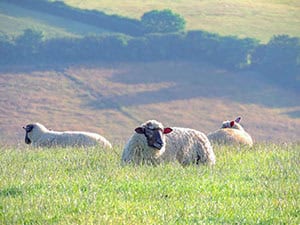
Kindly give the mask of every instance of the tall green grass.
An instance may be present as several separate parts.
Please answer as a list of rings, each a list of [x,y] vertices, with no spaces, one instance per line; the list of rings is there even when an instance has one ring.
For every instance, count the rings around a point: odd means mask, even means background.
[[[299,198],[300,194],[299,168],[300,152],[299,144],[278,145],[268,144],[260,144],[251,148],[215,147],[217,162],[214,167],[202,166],[190,166],[184,168],[177,164],[168,164],[155,167],[147,166],[120,166],[121,148],[116,146],[113,150],[105,150],[97,148],[81,149],[36,149],[2,148],[0,154],[0,224],[300,224]]]

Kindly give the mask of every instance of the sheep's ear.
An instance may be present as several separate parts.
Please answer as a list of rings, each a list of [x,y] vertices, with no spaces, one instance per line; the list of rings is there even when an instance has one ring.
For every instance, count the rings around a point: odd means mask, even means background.
[[[241,117],[237,117],[235,120],[236,123],[239,123],[241,119]]]
[[[231,121],[230,123],[230,127],[233,127],[235,123],[235,121]]]
[[[166,134],[167,134],[173,131],[173,129],[169,127],[165,128],[164,127],[163,133]]]
[[[135,130],[135,132],[140,134],[144,134],[145,131],[143,127],[137,127]]]
[[[25,127],[22,128],[25,129],[26,132],[31,132],[33,130],[34,126],[35,125],[30,124]]]

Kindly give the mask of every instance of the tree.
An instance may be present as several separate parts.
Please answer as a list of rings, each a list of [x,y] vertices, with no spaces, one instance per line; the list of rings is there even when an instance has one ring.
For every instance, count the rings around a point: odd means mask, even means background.
[[[17,37],[16,37],[15,41],[16,47],[19,52],[20,55],[18,56],[22,57],[21,60],[25,59],[29,59],[36,55],[39,51],[40,46],[44,37],[42,32],[30,29],[26,29],[23,34]]]
[[[0,60],[0,64],[5,64],[9,63],[14,62],[15,51],[13,42],[12,41],[10,37],[5,34],[0,33],[0,49],[1,55]]]
[[[264,45],[260,45],[254,52],[251,59],[252,63],[252,68],[262,72],[267,75],[273,80],[280,82],[293,82],[297,81],[297,77],[300,71],[300,39],[286,35],[280,35],[272,37],[268,44]]]
[[[249,64],[248,59],[250,55],[250,54],[255,48],[258,44],[258,40],[248,38],[242,39],[232,36],[228,36],[226,37],[220,37],[216,51],[217,54],[216,54],[214,59],[216,63],[225,67],[229,69],[240,69],[248,66]]]
[[[146,33],[166,33],[184,31],[186,22],[179,14],[173,13],[171,10],[167,9],[161,11],[157,10],[153,10],[144,14],[141,19],[141,22],[144,29]]]

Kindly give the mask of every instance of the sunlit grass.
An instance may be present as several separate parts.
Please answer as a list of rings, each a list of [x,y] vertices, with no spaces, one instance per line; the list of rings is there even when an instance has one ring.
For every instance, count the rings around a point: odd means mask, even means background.
[[[156,10],[169,9],[183,16],[187,22],[186,26],[187,30],[203,30],[224,35],[233,35],[242,38],[248,37],[255,38],[264,42],[268,42],[273,35],[284,34],[300,37],[299,22],[300,24],[299,4],[297,0],[273,1],[258,0],[256,1],[246,0],[242,1],[236,0],[226,0],[224,1],[210,0],[199,1],[195,0],[182,1],[166,0],[162,1],[156,0],[149,1],[133,0],[98,1],[94,0],[63,0],[66,4],[84,9],[97,10],[102,11],[108,14],[114,14],[131,18],[140,19],[144,13],[156,9]],[[90,33],[97,34],[104,32],[102,29],[87,25],[74,21],[18,7],[14,5],[5,3],[0,3],[3,9],[0,12],[0,19],[1,31],[9,35],[20,35],[25,28],[32,28],[42,30],[46,38],[66,36],[69,37],[76,37],[85,35]]]
[[[300,36],[299,22],[300,24],[299,2],[295,0],[281,0],[273,1],[259,0],[255,1],[247,0],[242,1],[236,0],[226,0],[224,1],[210,0],[199,1],[195,0],[176,0],[166,0],[162,1],[158,0],[146,1],[136,0],[122,1],[124,0],[106,1],[102,1],[88,0],[84,1],[78,0],[64,0],[64,2],[73,6],[88,9],[95,9],[103,11],[109,14],[117,14],[133,18],[140,19],[145,12],[155,9],[159,10],[168,8],[184,17],[187,22],[187,30],[203,30],[216,33],[223,35],[234,35],[242,38],[247,37],[255,38],[266,43],[273,35],[280,34],[288,34],[292,36]]]
[[[214,167],[200,166],[191,166],[184,168],[177,164],[169,164],[156,167],[146,166],[137,167],[131,166],[122,167],[120,163],[121,147],[116,147],[111,151],[100,149],[30,149],[2,148],[0,155],[0,224],[7,224],[114,224],[208,224],[299,224],[299,145],[285,145],[261,144],[251,148],[215,147],[217,158],[217,163]]]
[[[0,33],[6,34],[10,36],[17,36],[22,34],[25,29],[32,29],[40,31],[43,33],[45,39],[66,37],[71,38],[78,37],[82,37],[89,34],[100,34],[107,31],[106,30],[93,26],[82,23],[69,19],[45,13],[27,9],[11,4],[0,2]]]

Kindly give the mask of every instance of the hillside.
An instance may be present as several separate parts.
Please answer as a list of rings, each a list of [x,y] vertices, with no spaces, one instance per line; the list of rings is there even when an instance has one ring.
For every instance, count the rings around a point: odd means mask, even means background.
[[[88,34],[100,34],[108,31],[100,28],[76,21],[69,19],[64,18],[57,16],[44,13],[33,10],[23,8],[16,5],[5,2],[0,2],[0,30],[2,34],[6,34],[10,36],[17,36],[23,33],[23,30],[30,28],[31,29],[33,28],[37,30],[42,31],[46,38],[63,37],[81,37]]]
[[[187,30],[202,30],[215,33],[222,35],[231,35],[243,38],[248,37],[257,39],[263,42],[268,42],[273,35],[285,34],[300,37],[299,22],[300,24],[300,6],[298,2],[294,0],[282,1],[266,1],[262,0],[256,1],[246,1],[228,0],[220,2],[216,0],[202,1],[189,0],[187,1],[174,1],[170,0],[164,1],[140,1],[136,0],[124,1],[95,1],[89,0],[85,1],[71,0],[64,0],[65,3],[76,8],[96,10],[109,14],[113,14],[123,16],[127,18],[140,19],[144,13],[155,9],[164,9],[168,8],[184,17],[187,23],[186,26]],[[99,34],[103,32],[111,32],[104,29],[81,22],[70,19],[33,10],[29,8],[25,9],[16,5],[4,2],[0,2],[0,33],[12,36],[20,35],[24,29],[33,28],[42,31],[46,38],[57,37],[76,37],[91,34]]]
[[[201,130],[206,133],[217,129],[223,120],[241,115],[245,126],[257,141],[299,141],[300,132],[298,129],[300,122],[299,90],[290,90],[283,87],[273,85],[263,80],[259,74],[244,72],[231,72],[204,64],[177,62],[159,62],[153,63],[86,65],[78,65],[47,67],[24,66],[1,68],[0,75],[0,120],[0,143],[23,144],[24,133],[21,127],[30,122],[38,121],[53,129],[60,130],[70,129],[79,130],[88,130],[101,133],[115,143],[124,143],[135,127],[146,119],[155,118],[171,126],[186,126]],[[144,3],[137,1],[115,2],[107,1],[99,3],[92,1],[65,1],[65,3],[85,9],[96,9],[108,13],[121,15],[138,19],[144,12],[154,9],[169,8],[183,15],[187,20],[187,29],[201,29],[226,35],[236,35],[242,37],[253,37],[266,41],[273,35],[281,33],[300,36],[298,25],[300,19],[297,13],[299,6],[296,1],[276,1],[272,3],[228,0],[218,4],[214,1],[171,1]],[[17,35],[27,28],[33,28],[43,31],[46,38],[57,37],[77,37],[92,33],[97,34],[107,31],[84,23],[40,12],[8,3],[0,2],[0,30],[2,34]]]
[[[242,123],[256,141],[270,141],[274,142],[299,141],[300,114],[299,92],[271,85],[260,78],[259,74],[247,73],[235,73],[215,68],[205,64],[194,63],[162,62],[155,63],[121,64],[83,65],[57,66],[53,68],[42,67],[38,68],[25,67],[3,68],[0,75],[0,122],[0,135],[1,143],[18,144],[24,145],[24,132],[22,127],[28,123],[37,121],[55,130],[87,130],[100,133],[116,144],[123,144],[137,125],[148,119],[155,118],[170,126],[182,126],[194,128],[207,133],[218,128],[223,120],[232,119],[239,115],[243,117]]]
[[[299,27],[300,19],[300,3],[296,0],[277,0],[273,1],[259,0],[254,1],[248,0],[241,1],[237,0],[204,0],[200,1],[194,0],[177,1],[171,0],[154,0],[150,1],[132,0],[127,1],[121,0],[110,1],[110,0],[99,1],[89,0],[84,1],[78,0],[60,0],[67,4],[84,9],[96,9],[111,14],[117,14],[132,18],[140,19],[145,12],[155,9],[163,10],[167,8],[183,16],[187,20],[187,30],[203,30],[224,35],[234,35],[241,38],[250,37],[266,42],[274,35],[283,34],[300,37],[300,31]]]

